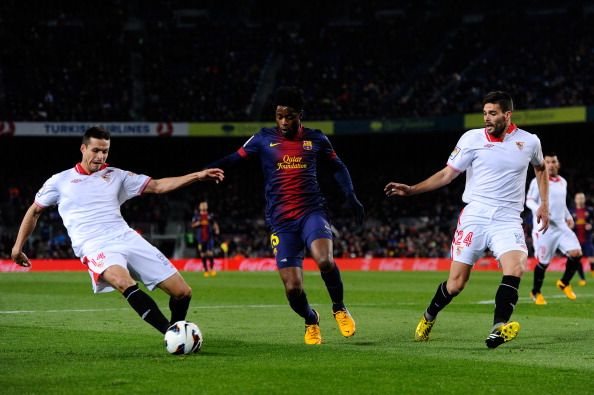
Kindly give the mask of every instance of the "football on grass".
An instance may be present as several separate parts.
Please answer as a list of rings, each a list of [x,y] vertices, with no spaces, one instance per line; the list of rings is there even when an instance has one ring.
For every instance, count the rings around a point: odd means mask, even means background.
[[[164,341],[167,351],[172,354],[177,355],[189,354],[198,352],[201,349],[203,340],[202,334],[197,325],[191,322],[183,321],[178,321],[169,327],[165,334]]]

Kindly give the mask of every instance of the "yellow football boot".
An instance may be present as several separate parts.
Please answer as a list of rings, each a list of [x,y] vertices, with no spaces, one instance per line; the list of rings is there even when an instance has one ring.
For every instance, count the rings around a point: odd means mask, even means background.
[[[428,341],[430,333],[435,322],[435,319],[430,321],[425,318],[424,313],[415,331],[415,340],[418,341]]]
[[[531,300],[532,299],[536,305],[547,305],[547,302],[542,294],[542,293],[539,292],[535,294],[534,295],[532,291],[530,293]]]
[[[488,348],[495,348],[502,344],[506,343],[516,338],[519,332],[520,328],[520,324],[517,322],[509,322],[505,324],[502,324],[494,328],[489,336],[485,341]]]
[[[356,331],[356,325],[354,320],[346,308],[344,310],[340,310],[332,313],[337,323],[339,329],[341,333],[344,337],[350,337],[354,335]]]
[[[320,328],[319,323],[319,314],[314,310],[313,310],[317,317],[317,324],[305,325],[305,334],[304,336],[305,344],[316,345],[322,344],[322,340]]]
[[[572,300],[576,300],[576,294],[574,293],[571,285],[565,285],[561,280],[557,280],[556,285],[566,296],[568,299]]]

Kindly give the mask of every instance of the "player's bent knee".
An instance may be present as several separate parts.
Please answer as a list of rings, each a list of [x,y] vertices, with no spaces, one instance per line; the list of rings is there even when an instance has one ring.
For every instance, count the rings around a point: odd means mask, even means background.
[[[568,251],[568,256],[572,258],[581,258],[582,256],[582,251],[580,250],[572,250]]]
[[[333,260],[329,258],[325,258],[318,261],[317,262],[320,271],[324,272],[328,272],[334,269],[335,264]]]
[[[289,284],[285,284],[285,289],[287,297],[296,297],[300,295],[303,291],[303,288],[301,284],[297,283],[293,283]]]

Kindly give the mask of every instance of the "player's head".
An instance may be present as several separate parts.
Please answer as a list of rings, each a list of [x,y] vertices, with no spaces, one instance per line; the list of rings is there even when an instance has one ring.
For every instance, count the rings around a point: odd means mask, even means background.
[[[488,93],[483,99],[483,116],[486,129],[488,133],[496,136],[500,136],[506,130],[510,123],[513,110],[513,101],[511,97],[508,93],[501,91],[494,91]]]
[[[199,210],[200,212],[204,212],[208,211],[208,203],[205,201],[201,201],[199,204]]]
[[[585,194],[581,192],[575,194],[574,200],[576,207],[581,208],[585,206],[586,200]]]
[[[276,91],[273,105],[275,109],[275,117],[278,128],[284,134],[297,132],[300,126],[303,113],[304,100],[301,91],[294,87],[281,87]]]
[[[82,138],[82,143],[80,148],[82,155],[81,165],[89,172],[92,173],[98,171],[104,165],[108,155],[110,146],[110,133],[106,130],[100,127],[92,127],[87,129]]]
[[[547,152],[544,156],[544,160],[549,176],[554,177],[558,176],[560,167],[560,163],[558,159],[557,154],[553,152]]]

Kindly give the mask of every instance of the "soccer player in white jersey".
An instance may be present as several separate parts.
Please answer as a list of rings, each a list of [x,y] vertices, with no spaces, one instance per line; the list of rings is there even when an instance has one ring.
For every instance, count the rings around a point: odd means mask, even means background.
[[[209,169],[177,177],[153,179],[145,175],[139,175],[110,166],[106,162],[110,147],[110,133],[101,128],[92,126],[85,133],[81,144],[82,160],[75,167],[56,174],[49,178],[36,195],[35,200],[24,216],[11,255],[12,259],[21,266],[31,266],[31,262],[22,250],[26,241],[33,231],[41,214],[46,207],[56,205],[71,239],[74,252],[88,268],[95,293],[117,290],[121,292],[133,309],[148,323],[164,334],[172,322],[185,319],[192,293],[191,289],[169,260],[156,248],[146,241],[125,222],[120,212],[120,206],[126,201],[143,193],[166,193],[197,181],[222,181],[224,176],[221,169]],[[138,287],[136,281],[141,281],[150,291],[157,287],[170,295],[169,305],[172,319],[167,320],[152,298]]]
[[[557,249],[567,256],[566,269],[561,279],[556,282],[556,286],[571,300],[575,300],[576,296],[570,284],[571,280],[581,264],[582,253],[580,244],[575,233],[571,229],[574,225],[572,216],[566,205],[567,191],[567,181],[559,175],[560,163],[555,153],[551,153],[544,156],[545,163],[549,177],[549,196],[550,226],[546,233],[539,232],[535,226],[532,233],[534,253],[538,260],[534,270],[534,282],[530,295],[536,305],[546,305],[547,303],[541,292],[546,270]],[[526,205],[533,213],[535,220],[540,202],[540,195],[538,191],[537,180],[533,179],[530,183],[526,198]]]
[[[466,171],[466,184],[462,199],[467,204],[460,214],[451,247],[452,262],[448,279],[439,285],[434,297],[422,317],[415,331],[415,340],[427,341],[438,314],[451,300],[463,290],[469,278],[474,263],[488,247],[498,259],[503,272],[503,277],[496,294],[493,326],[486,340],[487,347],[494,348],[515,338],[520,328],[519,323],[509,321],[518,299],[518,287],[527,262],[527,252],[520,214],[523,210],[527,169],[531,164],[534,168],[541,196],[541,205],[537,210],[537,219],[543,232],[548,226],[548,178],[543,159],[540,141],[537,136],[518,128],[511,122],[513,103],[511,96],[501,91],[487,93],[483,100],[483,115],[485,128],[467,131],[459,140],[444,168],[425,180],[413,186],[394,182],[388,183],[384,189],[387,196],[408,196],[431,191],[448,184],[461,173]]]

